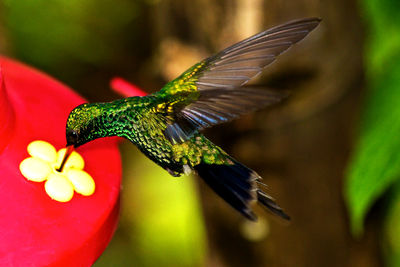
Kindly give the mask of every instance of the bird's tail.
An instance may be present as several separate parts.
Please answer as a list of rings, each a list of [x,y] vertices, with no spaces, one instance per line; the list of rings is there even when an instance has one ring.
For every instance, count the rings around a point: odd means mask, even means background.
[[[214,191],[234,208],[244,215],[247,218],[254,221],[257,219],[251,208],[251,203],[257,201],[273,213],[285,219],[289,220],[290,218],[274,201],[270,196],[258,188],[261,178],[257,173],[231,158],[233,165],[224,165],[200,163],[200,164],[194,167],[198,174]]]

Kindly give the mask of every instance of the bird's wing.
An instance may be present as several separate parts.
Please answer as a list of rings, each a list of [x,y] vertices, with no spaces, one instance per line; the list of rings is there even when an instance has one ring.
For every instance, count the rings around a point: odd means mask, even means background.
[[[193,66],[176,79],[165,85],[156,95],[166,99],[166,106],[174,118],[165,131],[166,137],[174,143],[180,143],[190,138],[194,132],[224,122],[231,120],[245,113],[277,102],[287,94],[278,91],[256,90],[252,88],[240,87],[262,71],[262,69],[274,61],[277,56],[302,39],[319,24],[320,18],[308,18],[289,22],[269,29],[233,45]]]

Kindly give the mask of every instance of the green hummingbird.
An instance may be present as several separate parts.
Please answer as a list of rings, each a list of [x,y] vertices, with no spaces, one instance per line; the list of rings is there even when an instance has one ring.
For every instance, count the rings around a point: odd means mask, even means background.
[[[277,102],[286,96],[286,93],[275,90],[264,90],[241,86],[261,72],[263,68],[273,62],[277,56],[302,39],[320,23],[319,18],[307,18],[286,23],[264,31],[233,45],[210,57],[194,65],[174,80],[166,84],[160,91],[144,97],[130,97],[106,103],[88,103],[77,106],[70,112],[66,125],[66,139],[68,148],[78,147],[97,138],[115,136],[126,138],[134,144],[150,159],[174,176],[186,174],[193,170],[221,197],[235,209],[250,220],[256,220],[256,215],[252,212],[251,204],[256,201],[273,213],[285,219],[290,218],[275,202],[273,198],[259,188],[264,185],[257,173],[240,163],[206,138],[201,132],[204,129],[234,119],[243,114]]]

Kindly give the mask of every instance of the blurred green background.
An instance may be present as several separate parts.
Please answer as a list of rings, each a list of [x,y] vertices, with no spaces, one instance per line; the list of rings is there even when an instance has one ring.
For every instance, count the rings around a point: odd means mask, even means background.
[[[272,87],[292,90],[292,97],[283,104],[244,117],[236,121],[207,130],[206,135],[242,162],[258,172],[269,186],[269,191],[293,218],[289,225],[255,208],[260,218],[259,223],[250,223],[237,214],[195,177],[173,178],[142,155],[129,143],[122,144],[124,179],[123,183],[121,219],[114,239],[94,266],[377,266],[400,266],[400,15],[400,0],[336,0],[332,1],[304,0],[287,1],[277,0],[195,0],[189,1],[173,0],[3,0],[0,4],[0,52],[45,71],[73,88],[90,101],[109,101],[119,97],[108,88],[111,77],[120,76],[151,93],[201,59],[257,32],[292,19],[315,16],[323,19],[322,24],[304,40],[279,58],[254,83]]]

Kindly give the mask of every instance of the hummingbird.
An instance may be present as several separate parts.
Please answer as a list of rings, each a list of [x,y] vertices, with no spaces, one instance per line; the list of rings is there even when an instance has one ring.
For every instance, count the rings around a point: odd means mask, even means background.
[[[263,68],[272,63],[277,56],[302,39],[320,23],[320,18],[307,18],[293,21],[268,29],[231,46],[212,56],[194,65],[174,80],[170,81],[159,91],[150,95],[141,97],[129,97],[105,103],[85,103],[74,108],[69,115],[66,125],[66,138],[68,150],[61,165],[61,170],[72,149],[98,138],[116,136],[125,138],[134,144],[150,159],[175,177],[195,171],[215,193],[248,219],[255,221],[257,218],[252,209],[252,203],[257,202],[281,218],[289,220],[290,218],[275,201],[272,197],[261,189],[265,185],[258,174],[229,155],[202,134],[202,130],[235,119],[241,115],[278,102],[287,96],[286,92],[243,86],[252,78],[262,72]]]

